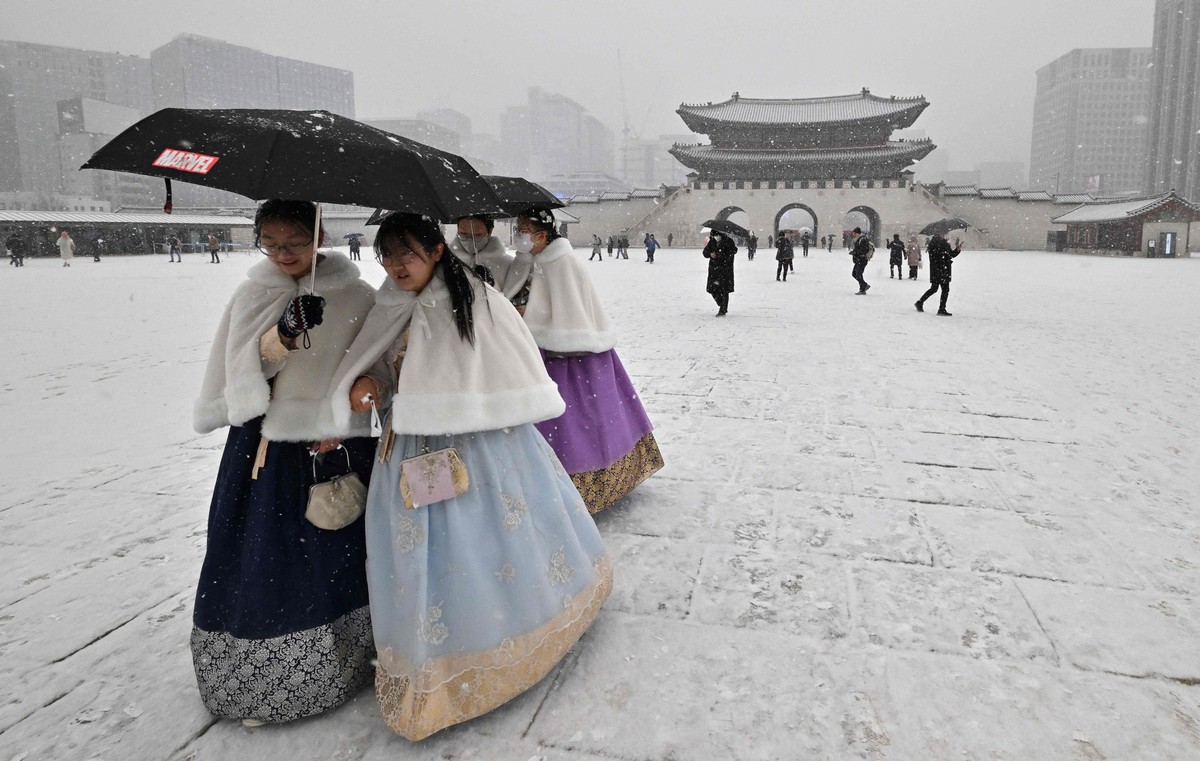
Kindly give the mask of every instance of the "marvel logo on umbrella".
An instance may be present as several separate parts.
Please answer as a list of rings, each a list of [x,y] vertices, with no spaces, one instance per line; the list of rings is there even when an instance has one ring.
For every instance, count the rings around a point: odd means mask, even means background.
[[[160,155],[152,162],[152,166],[168,168],[199,174],[207,174],[218,161],[220,157],[174,149],[164,149]]]

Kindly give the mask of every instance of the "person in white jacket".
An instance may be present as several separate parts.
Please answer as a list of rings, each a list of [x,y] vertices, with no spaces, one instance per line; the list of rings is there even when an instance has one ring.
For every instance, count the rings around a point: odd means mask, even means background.
[[[508,253],[502,241],[494,235],[494,221],[487,215],[473,215],[461,218],[456,223],[456,235],[449,243],[449,249],[474,273],[482,280],[500,290],[504,289],[508,273],[514,258],[512,254]]]
[[[194,427],[200,434],[229,427],[209,511],[207,546],[195,601],[191,647],[201,699],[212,714],[252,725],[288,721],[328,710],[347,700],[370,680],[374,655],[365,572],[366,553],[363,518],[337,529],[318,527],[305,518],[310,485],[353,470],[365,484],[371,473],[374,446],[369,415],[334,421],[327,391],[334,373],[374,303],[374,289],[359,278],[359,268],[339,253],[316,251],[324,235],[315,231],[314,203],[274,199],[260,205],[255,220],[256,242],[264,255],[233,294],[218,327],[194,411]]]
[[[60,236],[56,243],[59,249],[61,258],[63,261],[63,267],[70,267],[72,259],[76,250],[76,246],[74,240],[69,236],[68,231],[64,230],[60,232]]]
[[[505,294],[517,305],[542,354],[548,372],[567,404],[562,416],[538,424],[585,500],[590,512],[596,513],[611,505],[664,465],[649,419],[615,350],[616,336],[582,262],[576,258],[570,242],[558,234],[550,209],[532,208],[518,217],[516,246],[518,253],[510,272]]]
[[[599,534],[575,486],[534,424],[560,415],[565,407],[520,316],[498,291],[481,283],[448,249],[439,224],[420,215],[395,213],[382,220],[374,245],[388,276],[360,333],[337,372],[332,396],[336,421],[381,405],[387,413],[367,500],[367,570],[378,659],[375,686],[383,719],[394,732],[414,741],[492,710],[539,682],[562,659],[595,618],[611,590],[611,564]]]

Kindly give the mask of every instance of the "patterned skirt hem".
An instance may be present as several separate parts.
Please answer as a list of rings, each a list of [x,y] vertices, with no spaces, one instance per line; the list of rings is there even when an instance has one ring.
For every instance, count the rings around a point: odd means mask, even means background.
[[[224,718],[257,720],[270,723],[283,723],[329,710],[348,700],[369,681],[374,650],[369,608],[364,606],[321,626],[276,637],[261,639],[242,639],[225,632],[210,632],[193,626],[191,646],[198,686],[204,705],[211,714]]]
[[[608,467],[596,470],[571,474],[571,479],[584,500],[589,512],[595,514],[612,505],[664,466],[663,458],[652,433],[646,433],[634,446],[629,453]]]
[[[375,678],[376,690],[383,718],[390,729],[409,740],[418,741],[449,727],[488,713],[529,689],[548,674],[594,621],[612,588],[612,569],[608,556],[603,556],[594,563],[595,581],[568,602],[561,614],[531,632],[503,640],[494,648],[485,652],[439,657],[418,665],[389,648],[380,652]]]

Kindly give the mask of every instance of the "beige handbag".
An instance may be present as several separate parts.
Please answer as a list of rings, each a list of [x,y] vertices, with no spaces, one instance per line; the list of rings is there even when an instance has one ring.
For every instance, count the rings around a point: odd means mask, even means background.
[[[353,523],[363,514],[366,502],[367,488],[355,472],[351,471],[323,483],[316,483],[310,487],[305,518],[316,527],[326,530],[339,530]],[[348,469],[350,465],[349,452],[343,447],[339,447],[345,453]],[[316,478],[316,457],[313,456],[313,477]]]

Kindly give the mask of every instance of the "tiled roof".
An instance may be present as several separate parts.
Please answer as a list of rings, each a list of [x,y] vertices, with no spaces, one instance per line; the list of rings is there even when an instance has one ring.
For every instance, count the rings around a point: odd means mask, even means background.
[[[875,161],[896,159],[908,157],[915,161],[930,152],[934,146],[930,140],[913,141],[892,141],[885,145],[851,149],[761,150],[723,149],[707,145],[675,145],[669,151],[683,163],[689,166],[688,160],[713,160],[733,164],[814,164],[843,161]]]
[[[609,191],[601,194],[601,200],[630,200],[630,194],[626,193]]]
[[[1172,191],[1162,195],[1102,203],[1088,203],[1052,219],[1052,222],[1061,224],[1066,223],[1121,221],[1144,214],[1174,201],[1189,209],[1200,219],[1200,207],[1181,198]]]
[[[1018,200],[1025,201],[1046,201],[1054,199],[1049,192],[1040,190],[1027,190],[1025,191],[1016,191],[1016,196]]]
[[[1005,198],[1012,198],[1017,196],[1011,188],[981,188],[978,190],[980,197],[988,199]]]
[[[824,123],[884,118],[914,111],[918,114],[929,105],[923,96],[908,98],[884,98],[864,92],[851,95],[798,99],[765,99],[734,97],[721,103],[697,104],[682,104],[677,111],[691,127],[690,117],[697,117],[702,121],[748,124],[764,124]]]
[[[659,189],[635,189],[630,195],[631,198],[658,198],[661,194]]]
[[[135,213],[40,211],[0,210],[0,223],[22,222],[68,224],[86,224],[115,223],[122,224],[179,226],[196,225],[216,225],[230,227],[252,226],[253,222],[249,219],[239,216],[205,215],[170,215],[162,213]]]
[[[1079,193],[1077,194],[1072,194],[1056,195],[1054,198],[1055,203],[1066,204],[1084,204],[1093,202],[1095,199],[1090,195],[1086,193]]]
[[[568,205],[573,205],[587,203],[599,203],[600,198],[595,196],[579,195],[571,197],[568,201]]]
[[[943,186],[942,193],[943,196],[978,196],[979,192],[975,185],[966,185],[964,186]]]

